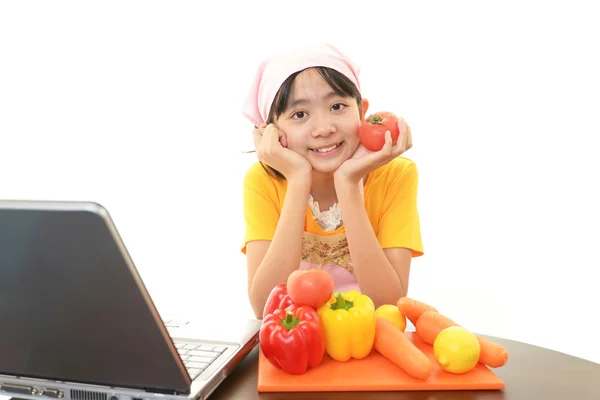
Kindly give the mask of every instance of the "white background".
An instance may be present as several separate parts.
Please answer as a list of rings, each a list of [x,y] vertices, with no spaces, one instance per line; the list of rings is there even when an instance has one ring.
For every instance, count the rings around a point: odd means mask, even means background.
[[[405,117],[413,129],[414,148],[405,154],[417,162],[420,172],[419,203],[426,256],[414,260],[409,295],[428,303],[475,332],[523,341],[599,362],[597,277],[600,265],[599,160],[600,63],[598,59],[600,25],[592,2],[388,2],[249,1],[206,4],[200,2],[100,1],[13,1],[0,4],[0,199],[94,200],[108,208],[161,312],[241,316],[252,316],[247,300],[245,259],[239,250],[243,234],[241,179],[255,156],[241,152],[252,148],[249,123],[241,118],[240,108],[259,60],[285,45],[318,40],[333,42],[362,66],[364,96],[371,100],[371,111],[387,109]]]

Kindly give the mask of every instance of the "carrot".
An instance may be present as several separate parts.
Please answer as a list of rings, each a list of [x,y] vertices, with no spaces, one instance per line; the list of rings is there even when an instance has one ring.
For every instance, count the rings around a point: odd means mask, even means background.
[[[435,339],[440,332],[445,329],[452,326],[460,326],[459,324],[447,317],[437,312],[430,311],[426,311],[419,318],[415,327],[417,336],[423,341],[428,344],[433,345]],[[480,345],[480,352],[479,363],[495,368],[502,366],[508,361],[508,352],[500,345],[480,336],[476,335],[478,341]]]
[[[440,332],[445,329],[452,326],[458,326],[458,324],[452,320],[436,311],[424,311],[418,320],[415,327],[417,336],[423,341],[429,345],[433,345],[435,339]]]
[[[397,306],[403,316],[404,315],[414,325],[416,325],[416,322],[423,312],[428,311],[438,311],[434,307],[427,304],[418,300],[413,299],[405,296],[400,298],[397,302]]]
[[[376,317],[376,328],[374,342],[373,346],[375,350],[412,377],[419,379],[424,380],[431,376],[433,372],[433,364],[431,360],[409,340],[405,334],[388,320],[381,317]]]
[[[505,365],[508,360],[508,353],[504,347],[498,344],[480,336],[476,335],[476,337],[480,345],[480,354],[479,363],[486,365],[493,368],[497,368]]]

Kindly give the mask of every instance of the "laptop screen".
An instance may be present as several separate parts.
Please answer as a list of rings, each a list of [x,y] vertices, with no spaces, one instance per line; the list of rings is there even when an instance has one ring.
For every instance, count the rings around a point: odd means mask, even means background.
[[[77,210],[7,209],[0,206],[0,374],[146,389],[171,393],[188,393],[190,381],[162,324],[134,271],[128,264],[105,220],[99,214],[83,209]]]

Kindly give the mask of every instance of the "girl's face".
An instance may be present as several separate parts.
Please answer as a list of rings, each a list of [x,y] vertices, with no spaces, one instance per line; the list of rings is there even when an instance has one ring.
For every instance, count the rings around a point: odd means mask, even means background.
[[[307,69],[296,77],[289,100],[287,109],[276,119],[275,124],[286,136],[288,148],[306,157],[312,166],[313,170],[324,173],[333,173],[340,167],[343,162],[350,158],[359,145],[358,131],[363,115],[367,112],[368,102],[363,100],[363,112],[360,112],[356,99],[352,97],[343,97],[336,94],[318,72],[312,69]]]

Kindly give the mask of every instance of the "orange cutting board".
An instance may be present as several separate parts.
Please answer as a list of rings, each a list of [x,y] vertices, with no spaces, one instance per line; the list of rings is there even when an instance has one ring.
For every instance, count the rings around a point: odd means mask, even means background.
[[[433,353],[433,347],[423,342],[412,332],[405,332],[406,336],[434,362],[434,372],[431,377],[424,381],[412,377],[373,350],[370,355],[361,360],[351,360],[344,362],[338,362],[325,355],[321,365],[300,375],[289,374],[274,366],[265,358],[261,350],[259,355],[257,388],[259,392],[321,392],[344,391],[414,391],[481,390],[499,390],[505,387],[504,382],[493,373],[491,369],[481,364],[465,374],[452,374],[442,370],[435,360]]]

